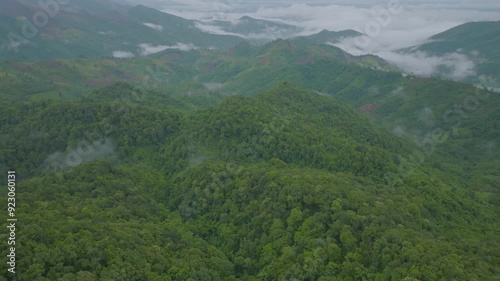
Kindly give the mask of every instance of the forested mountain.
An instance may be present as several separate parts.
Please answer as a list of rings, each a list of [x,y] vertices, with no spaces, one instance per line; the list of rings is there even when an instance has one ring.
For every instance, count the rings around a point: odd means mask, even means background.
[[[17,275],[18,280],[284,280],[291,278],[302,280],[411,280],[491,280],[496,273],[495,211],[496,207],[462,186],[451,186],[439,178],[441,173],[432,167],[414,166],[410,176],[399,169],[403,156],[415,146],[384,132],[356,113],[331,99],[286,83],[281,83],[253,98],[234,96],[214,107],[189,114],[182,114],[159,105],[129,104],[113,109],[118,97],[132,92],[132,86],[120,84],[106,90],[83,101],[12,105],[2,113],[2,124],[10,124],[19,130],[8,142],[6,157],[9,166],[17,166],[20,175],[30,178],[19,182],[20,219],[24,225],[19,231],[19,268],[26,268]],[[84,152],[78,149],[81,139],[93,144]],[[73,151],[80,155],[81,161],[66,157]],[[2,125],[2,136],[13,127]],[[111,145],[106,154],[102,145]],[[58,150],[64,157],[53,156]]]
[[[0,2],[0,31],[2,35],[0,43],[0,59],[39,60],[46,60],[60,58],[94,57],[101,58],[142,56],[149,53],[150,48],[166,48],[170,46],[185,46],[191,48],[229,48],[244,40],[236,36],[211,34],[203,32],[196,27],[196,21],[182,18],[140,5],[132,7],[126,6],[109,1],[98,1],[76,0],[42,9],[34,2],[9,0]],[[46,16],[43,22],[35,16],[41,12]]]
[[[324,71],[319,65],[332,62],[336,66],[322,75],[333,75],[333,70],[343,73],[361,73],[369,75],[380,75],[379,71],[367,71],[371,68],[393,71],[393,76],[398,76],[396,69],[380,58],[371,55],[356,57],[349,54],[336,47],[302,41],[284,40],[280,39],[261,46],[255,46],[245,42],[225,51],[217,50],[167,50],[145,57],[120,59],[116,58],[100,59],[92,58],[58,59],[38,62],[28,61],[0,61],[0,84],[5,90],[1,93],[3,102],[10,102],[15,100],[66,99],[80,98],[88,94],[90,90],[111,85],[119,81],[126,81],[142,84],[145,77],[149,77],[154,85],[159,87],[166,86],[167,92],[196,92],[201,89],[206,89],[206,85],[210,83],[224,84],[224,93],[232,94],[236,91],[244,94],[260,90],[246,82],[252,80],[248,78],[256,73],[268,79],[276,78],[269,82],[255,80],[251,83],[259,82],[261,91],[282,79],[276,75],[261,75],[265,73],[289,72],[283,75],[283,79],[290,79],[297,71],[304,72],[301,68],[309,67],[314,72]]]
[[[199,21],[185,19],[143,6],[125,6],[116,1],[69,1],[35,37],[9,51],[5,41],[0,52],[0,171],[16,170],[16,275],[7,272],[8,263],[0,262],[0,280],[39,281],[208,280],[433,281],[497,280],[500,275],[500,223],[500,155],[497,144],[500,137],[500,95],[491,88],[437,78],[425,78],[403,75],[394,66],[374,55],[354,56],[330,44],[360,34],[351,30],[336,32],[324,30],[317,34],[256,44],[235,36],[222,36],[203,32]],[[420,49],[441,55],[458,46],[467,52],[477,51],[489,59],[479,67],[495,69],[494,47],[496,24],[471,23],[438,35]],[[20,29],[40,7],[29,1],[0,1],[0,30],[5,34]],[[286,35],[300,31],[294,26],[244,16],[236,24],[225,21],[215,22],[227,32],[251,34],[280,30]],[[0,232],[3,257],[9,233]],[[7,192],[1,192],[0,197],[7,210]],[[7,212],[0,212],[0,219],[7,220]]]
[[[315,43],[320,44],[326,44],[330,43],[331,44],[336,43],[346,38],[353,37],[361,36],[363,34],[353,30],[349,30],[339,31],[338,32],[326,30],[322,30],[321,32],[314,34],[306,36],[302,36],[294,38],[294,40],[308,40]]]

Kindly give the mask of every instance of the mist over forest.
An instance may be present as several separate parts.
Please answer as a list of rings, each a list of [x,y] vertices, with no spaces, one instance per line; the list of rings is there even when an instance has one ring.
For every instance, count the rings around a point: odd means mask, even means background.
[[[0,168],[3,180],[0,243],[0,281],[66,281],[263,280],[374,281],[497,280],[500,275],[500,149],[500,7],[496,1],[285,1],[59,0],[27,1],[8,0],[0,2]]]

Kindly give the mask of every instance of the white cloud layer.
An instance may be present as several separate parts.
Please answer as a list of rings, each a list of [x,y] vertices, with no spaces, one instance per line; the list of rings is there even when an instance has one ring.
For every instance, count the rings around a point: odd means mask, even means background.
[[[303,27],[305,31],[297,35],[305,35],[315,33],[325,29],[336,31],[348,29],[352,29],[365,33],[372,22],[385,19],[380,17],[390,7],[396,7],[402,11],[398,13],[390,13],[390,17],[380,29],[377,36],[371,38],[369,45],[360,49],[361,53],[373,53],[387,51],[412,46],[423,42],[430,36],[469,21],[492,20],[500,20],[500,6],[496,0],[460,1],[442,0],[438,1],[408,0],[359,0],[349,1],[345,0],[321,1],[251,1],[231,0],[220,1],[196,0],[150,0],[159,8],[166,12],[192,19],[205,20],[217,19],[221,20],[234,21],[244,15],[259,18],[279,21]],[[225,33],[219,29],[202,25],[201,28],[216,33]],[[259,34],[260,37],[275,38],[272,30],[266,34]]]
[[[397,66],[409,74],[420,76],[444,75],[448,78],[456,80],[460,80],[466,78],[476,75],[475,64],[468,56],[458,53],[450,53],[443,56],[431,56],[424,52],[418,52],[411,54],[400,54],[393,52],[376,53],[389,62]]]
[[[156,53],[160,52],[169,48],[169,46],[161,45],[159,45],[155,46],[150,44],[144,43],[143,43],[139,45],[140,51],[140,55],[145,56]]]
[[[164,27],[163,29],[163,26],[151,23],[143,23],[143,25],[159,31],[163,31]]]
[[[500,6],[497,0],[484,0],[466,1],[444,0],[433,1],[429,0],[318,0],[309,1],[289,0],[259,1],[254,0],[145,0],[129,0],[127,1],[153,6],[159,9],[185,18],[203,20],[204,24],[198,24],[198,28],[208,32],[220,34],[232,34],[207,23],[211,19],[234,21],[245,15],[257,18],[273,20],[302,27],[303,31],[296,35],[307,35],[326,29],[333,31],[353,29],[368,35],[363,45],[360,40],[347,39],[335,45],[356,55],[367,54],[375,54],[383,57],[408,72],[418,75],[433,75],[443,67],[449,70],[449,78],[460,79],[475,74],[473,61],[462,54],[454,53],[440,57],[430,56],[424,53],[408,55],[397,54],[392,51],[424,43],[433,35],[470,21],[487,21],[500,20]],[[249,39],[274,39],[278,37],[274,30],[268,30],[258,34],[233,34]],[[397,13],[387,7],[397,8]]]
[[[164,45],[153,45],[145,43],[143,43],[139,45],[140,50],[139,51],[140,55],[145,56],[163,51],[169,49],[177,49],[183,51],[187,51],[195,49],[197,49],[197,47],[192,44],[177,43],[176,45],[170,45],[172,46]]]
[[[135,56],[133,53],[125,51],[113,51],[112,55],[114,56],[112,57],[119,58],[131,58]]]
[[[219,26],[213,25],[209,23],[203,22],[198,22],[195,26],[200,30],[207,33],[223,35],[229,35],[238,36],[247,40],[252,41],[258,40],[267,41],[271,41],[280,38],[284,37],[282,32],[273,28],[266,28],[265,32],[259,33],[245,33],[245,34],[230,32],[224,30]]]

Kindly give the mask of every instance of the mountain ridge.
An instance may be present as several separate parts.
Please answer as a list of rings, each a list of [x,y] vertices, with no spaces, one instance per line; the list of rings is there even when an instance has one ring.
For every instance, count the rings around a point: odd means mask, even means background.
[[[26,242],[16,246],[21,258],[18,265],[29,268],[18,275],[21,280],[54,279],[114,280],[139,279],[205,280],[277,280],[290,277],[317,280],[364,278],[375,280],[414,278],[423,281],[489,279],[494,277],[497,240],[493,238],[496,229],[494,205],[478,199],[461,185],[453,187],[442,181],[436,167],[415,166],[412,174],[399,174],[397,158],[416,146],[374,127],[367,118],[331,99],[286,82],[282,82],[254,97],[233,96],[207,109],[187,114],[175,112],[156,103],[139,106],[122,102],[121,94],[131,90],[132,86],[120,84],[102,91],[110,99],[67,102],[54,101],[32,104],[12,104],[0,112],[2,138],[10,136],[1,154],[22,173],[26,170],[31,177],[19,180],[17,195],[26,211],[19,214],[25,225],[21,232]],[[87,156],[100,152],[100,158],[60,159],[52,165],[40,167],[36,164],[57,150]],[[110,155],[102,154],[95,143],[89,150],[79,147],[80,139],[108,137],[115,148]],[[401,179],[393,185],[386,185],[384,175],[388,170],[400,175]],[[38,258],[48,253],[50,259]],[[16,135],[8,134],[15,127]]]
[[[0,193],[0,200],[17,199],[15,252],[16,280],[109,281],[285,280],[352,281],[356,280],[393,281],[453,281],[494,280],[499,275],[500,151],[500,94],[485,87],[434,77],[408,76],[375,55],[354,56],[331,44],[349,36],[360,36],[354,31],[324,31],[308,36],[252,44],[240,37],[206,34],[212,23],[189,20],[140,5],[124,6],[110,1],[77,0],[62,9],[30,42],[19,46],[20,54],[0,52],[0,171],[15,173],[15,187],[9,176],[9,192]],[[0,2],[0,31],[20,30],[37,7],[35,1]],[[460,27],[436,37],[451,38],[440,51],[465,42],[482,45],[490,30],[481,35],[474,23],[470,29]],[[260,36],[282,23],[242,16],[239,32],[254,31]],[[0,263],[0,281],[13,279],[8,270],[13,263]],[[1,212],[0,219],[9,219],[9,212]],[[282,26],[293,34],[294,26]],[[15,18],[18,10],[27,16]]]
[[[133,56],[140,56],[141,43],[156,46],[170,46],[180,43],[191,44],[200,48],[228,48],[244,40],[240,37],[227,35],[220,35],[204,33],[195,27],[195,21],[185,19],[140,5],[131,7],[122,5],[120,9],[111,8],[105,14],[100,9],[95,9],[94,4],[83,5],[79,2],[73,2],[71,7],[83,9],[79,12],[74,13],[73,8],[61,7],[54,17],[49,20],[47,25],[36,28],[30,20],[36,9],[18,3],[16,7],[20,12],[29,16],[16,24],[13,16],[0,18],[0,28],[3,27],[2,33],[9,34],[0,45],[0,58],[4,59],[33,60],[46,60],[58,58],[95,57],[112,57],[114,52],[120,51],[129,53]],[[24,37],[20,32],[21,26],[33,26],[36,32],[34,37],[30,39]],[[126,31],[120,27],[124,24],[128,27]],[[150,23],[151,18],[159,23]],[[109,2],[104,3],[115,6]],[[175,29],[170,28],[175,25]]]

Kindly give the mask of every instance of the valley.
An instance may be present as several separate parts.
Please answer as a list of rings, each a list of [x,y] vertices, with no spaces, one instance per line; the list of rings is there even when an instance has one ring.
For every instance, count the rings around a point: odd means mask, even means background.
[[[228,34],[209,33],[198,22],[141,5],[94,0],[65,3],[38,35],[21,44],[0,43],[0,171],[16,171],[16,274],[11,273],[7,262],[0,263],[0,280],[88,280],[346,280],[432,281],[437,280],[497,280],[500,266],[499,214],[500,208],[500,126],[497,51],[498,22],[480,22],[461,25],[432,37],[433,42],[397,51],[403,54],[426,52],[439,57],[460,48],[466,53],[478,52],[477,75],[464,79],[449,79],[446,68],[437,76],[409,74],[397,65],[373,54],[356,56],[339,47],[337,43],[364,35],[355,30],[322,30],[306,35],[303,28],[287,23],[244,16],[233,22],[225,18],[210,22]],[[41,8],[28,1],[5,1],[0,4],[0,35],[16,32]],[[279,38],[255,36],[272,30]],[[1,192],[0,199],[7,203],[8,192]],[[0,232],[0,240],[7,241],[8,233]],[[0,218],[7,222],[8,213],[1,212]]]

